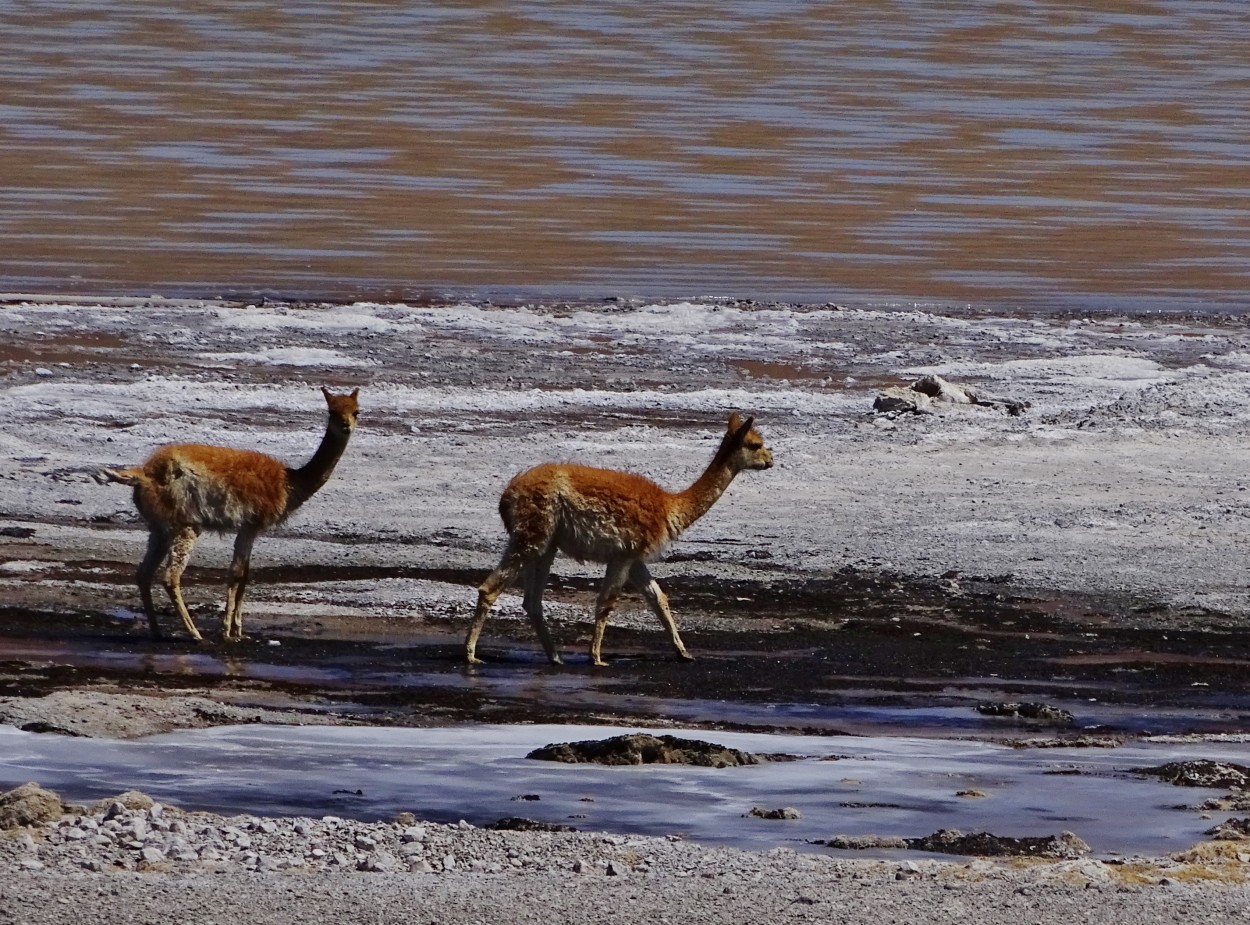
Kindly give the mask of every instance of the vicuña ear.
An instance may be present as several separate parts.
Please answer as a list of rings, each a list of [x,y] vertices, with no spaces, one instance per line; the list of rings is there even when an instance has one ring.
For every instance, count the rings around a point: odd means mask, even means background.
[[[727,431],[732,432],[736,431],[740,427],[741,421],[741,417],[737,411],[733,411],[730,415],[727,427]]]
[[[351,400],[356,400],[359,392],[359,387],[354,388],[350,395]]]
[[[734,442],[742,442],[751,430],[754,421],[754,417],[748,417],[745,422],[740,425],[734,434]]]
[[[326,401],[328,402],[331,400],[332,396],[328,389],[324,386],[322,386],[321,391]]]

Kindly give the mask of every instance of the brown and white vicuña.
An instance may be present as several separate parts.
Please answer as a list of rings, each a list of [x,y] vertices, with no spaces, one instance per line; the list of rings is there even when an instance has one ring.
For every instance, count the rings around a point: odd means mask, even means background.
[[[205,530],[236,535],[229,576],[222,638],[229,640],[242,639],[242,603],[248,582],[252,547],[257,535],[287,519],[328,481],[342,455],[358,420],[358,389],[342,396],[321,388],[329,410],[325,433],[311,460],[297,469],[261,452],[198,444],[179,444],[160,447],[142,465],[119,470],[101,469],[96,480],[133,486],[135,506],[149,527],[148,549],[137,571],[138,588],[153,637],[162,636],[152,598],[152,583],[165,560],[164,586],[187,630],[196,641],[202,638],[187,608],[181,592],[181,579],[199,535]]]
[[[592,664],[603,667],[602,642],[608,619],[623,588],[628,584],[639,591],[667,631],[679,659],[693,660],[681,639],[666,597],[646,566],[714,505],[740,471],[770,469],[774,458],[749,418],[743,421],[736,412],[730,416],[726,432],[709,466],[689,488],[671,493],[649,479],[632,473],[565,463],[544,463],[515,476],[503,491],[498,508],[509,538],[499,564],[480,586],[476,611],[464,645],[468,663],[480,663],[475,646],[497,597],[520,576],[524,587],[523,606],[552,664],[562,663],[543,616],[542,597],[551,566],[558,551],[581,561],[606,562],[607,568],[595,608],[595,624],[590,650]]]

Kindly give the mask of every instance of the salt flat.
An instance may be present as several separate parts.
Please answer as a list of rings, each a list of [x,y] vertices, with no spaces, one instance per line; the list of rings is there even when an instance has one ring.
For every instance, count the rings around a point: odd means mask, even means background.
[[[1054,699],[1077,716],[1067,734],[1108,729],[1129,736],[1157,730],[1245,731],[1247,669],[1241,625],[1250,604],[1242,559],[1248,514],[1241,452],[1249,425],[1250,343],[1241,319],[1021,317],[722,302],[495,305],[251,305],[185,301],[12,299],[3,305],[0,422],[0,579],[12,673],[0,705],[9,722],[83,723],[88,734],[115,736],[241,721],[251,711],[296,709],[313,721],[424,724],[473,720],[738,724],[754,730],[905,733],[907,721],[925,735],[1042,738],[1049,730],[959,718],[984,699]],[[570,665],[549,671],[511,594],[483,636],[486,670],[463,674],[456,655],[477,582],[493,565],[504,538],[495,509],[499,489],[516,470],[552,458],[636,470],[674,488],[690,482],[708,460],[731,409],[754,415],[777,459],[772,471],[744,474],[653,570],[669,587],[695,666],[669,664],[658,629],[637,602],[620,610],[607,637],[617,664],[598,673],[584,663],[596,566],[559,559],[549,608]],[[124,488],[98,486],[89,476],[100,465],[132,464],[171,439],[256,448],[297,464],[310,454],[322,429],[321,385],[361,388],[362,423],[332,481],[286,525],[259,540],[245,624],[256,637],[242,648],[147,642],[130,576],[145,539]],[[1030,404],[1025,414],[961,404],[923,415],[873,413],[876,394],[928,374]],[[230,542],[206,537],[197,552],[188,595],[212,637]],[[118,692],[137,683],[207,709],[121,708]],[[43,715],[31,695],[78,688],[96,700]],[[973,777],[991,764],[969,758]]]

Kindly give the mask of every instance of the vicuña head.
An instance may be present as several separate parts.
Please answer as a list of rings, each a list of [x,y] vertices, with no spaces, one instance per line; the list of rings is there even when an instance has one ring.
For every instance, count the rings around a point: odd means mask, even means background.
[[[662,621],[680,660],[694,660],[682,642],[665,596],[645,565],[713,506],[739,471],[770,469],[774,458],[749,418],[743,422],[735,411],[729,418],[727,430],[709,466],[690,487],[674,494],[640,475],[572,464],[543,464],[516,475],[504,490],[498,507],[509,538],[499,565],[480,586],[476,612],[466,639],[466,660],[477,664],[476,644],[494,602],[519,576],[523,576],[524,607],[552,664],[562,663],[541,612],[543,590],[557,550],[582,561],[606,562],[607,569],[598,599],[590,655],[594,666],[605,666],[600,652],[607,621],[625,584],[640,590],[652,612]]]
[[[162,636],[152,598],[152,582],[160,566],[168,559],[163,575],[165,589],[193,639],[202,639],[182,598],[180,581],[198,537],[205,530],[236,534],[223,626],[223,639],[243,639],[241,618],[243,598],[248,581],[252,546],[259,533],[285,520],[328,481],[358,421],[358,388],[347,395],[335,395],[321,388],[329,410],[326,431],[312,458],[300,468],[289,468],[280,461],[259,452],[196,444],[167,445],[157,450],[140,466],[119,470],[103,469],[96,475],[98,481],[133,485],[135,506],[149,527],[148,549],[136,574],[140,595],[154,638]]]

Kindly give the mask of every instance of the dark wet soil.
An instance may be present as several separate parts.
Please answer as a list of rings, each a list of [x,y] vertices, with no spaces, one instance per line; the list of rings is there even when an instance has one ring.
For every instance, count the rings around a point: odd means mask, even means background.
[[[1160,612],[1143,602],[1027,594],[1004,578],[914,579],[849,569],[828,578],[785,581],[672,579],[666,584],[679,617],[720,617],[725,629],[686,628],[683,636],[698,660],[690,664],[675,661],[658,629],[610,628],[605,649],[611,667],[594,669],[587,658],[589,622],[553,624],[568,665],[548,666],[525,622],[493,620],[479,649],[487,664],[471,669],[462,661],[463,622],[436,615],[421,621],[382,616],[247,617],[251,638],[231,645],[216,641],[217,611],[205,603],[196,618],[208,641],[192,643],[167,612],[162,621],[172,636],[153,641],[144,621],[117,617],[118,608],[137,606],[118,563],[82,561],[61,566],[73,592],[42,601],[38,587],[0,603],[0,696],[35,696],[68,688],[231,697],[231,702],[285,706],[372,724],[422,725],[455,721],[637,723],[831,734],[885,731],[1049,739],[1104,734],[1243,732],[1250,728],[1250,635],[1219,614]],[[257,569],[255,581],[271,588],[339,578],[420,577],[462,585],[470,601],[480,574],[321,567],[315,570]],[[1061,725],[983,706],[1005,702],[1050,705],[1073,716]],[[189,571],[191,598],[211,601],[224,578],[210,569]],[[593,583],[563,579],[557,592],[565,600],[592,602]]]

